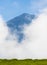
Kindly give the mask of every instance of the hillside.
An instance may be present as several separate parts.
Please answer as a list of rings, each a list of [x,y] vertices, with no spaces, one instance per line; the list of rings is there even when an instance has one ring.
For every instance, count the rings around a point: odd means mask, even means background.
[[[5,60],[1,59],[0,60],[0,65],[47,65],[47,60],[33,60],[29,59],[23,60],[16,60],[18,59],[9,60],[3,59]]]

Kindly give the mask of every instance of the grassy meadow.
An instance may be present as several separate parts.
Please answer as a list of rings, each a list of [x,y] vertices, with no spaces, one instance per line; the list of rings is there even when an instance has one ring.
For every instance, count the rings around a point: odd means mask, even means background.
[[[12,60],[0,59],[0,65],[47,65],[47,60],[34,60],[28,59],[22,60],[12,59]]]

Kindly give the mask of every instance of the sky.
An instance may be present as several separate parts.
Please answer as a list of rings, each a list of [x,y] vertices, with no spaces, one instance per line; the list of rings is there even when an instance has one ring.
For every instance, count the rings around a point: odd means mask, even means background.
[[[30,7],[28,7],[30,4],[30,0],[0,0],[0,14],[5,18],[3,19],[8,20],[19,15],[23,13],[29,12],[28,9]]]
[[[44,8],[47,7],[47,0],[0,0],[0,14],[3,16],[4,20],[8,21],[9,20],[17,16],[18,16],[23,13],[29,13],[34,14],[39,13],[39,10]]]

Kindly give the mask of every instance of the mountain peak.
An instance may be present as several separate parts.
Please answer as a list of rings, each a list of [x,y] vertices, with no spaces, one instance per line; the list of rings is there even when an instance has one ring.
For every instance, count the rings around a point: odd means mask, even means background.
[[[23,31],[24,24],[30,25],[29,24],[33,21],[31,20],[35,18],[35,15],[33,15],[26,13],[24,13],[12,19],[7,22],[7,26],[8,26],[12,34],[14,34],[15,29],[17,31],[15,33],[18,37],[18,41],[21,42],[24,37],[24,35],[22,31]]]
[[[26,16],[31,14],[25,13],[21,14],[25,16]]]
[[[23,17],[32,18],[30,19],[34,18],[34,15],[33,14],[24,13],[19,16]]]

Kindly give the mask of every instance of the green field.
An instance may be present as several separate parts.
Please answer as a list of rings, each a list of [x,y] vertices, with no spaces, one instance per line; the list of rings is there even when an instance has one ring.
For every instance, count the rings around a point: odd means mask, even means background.
[[[29,59],[21,60],[11,59],[13,60],[9,60],[3,59],[5,60],[1,59],[0,60],[0,65],[47,65],[47,60],[33,60]]]

